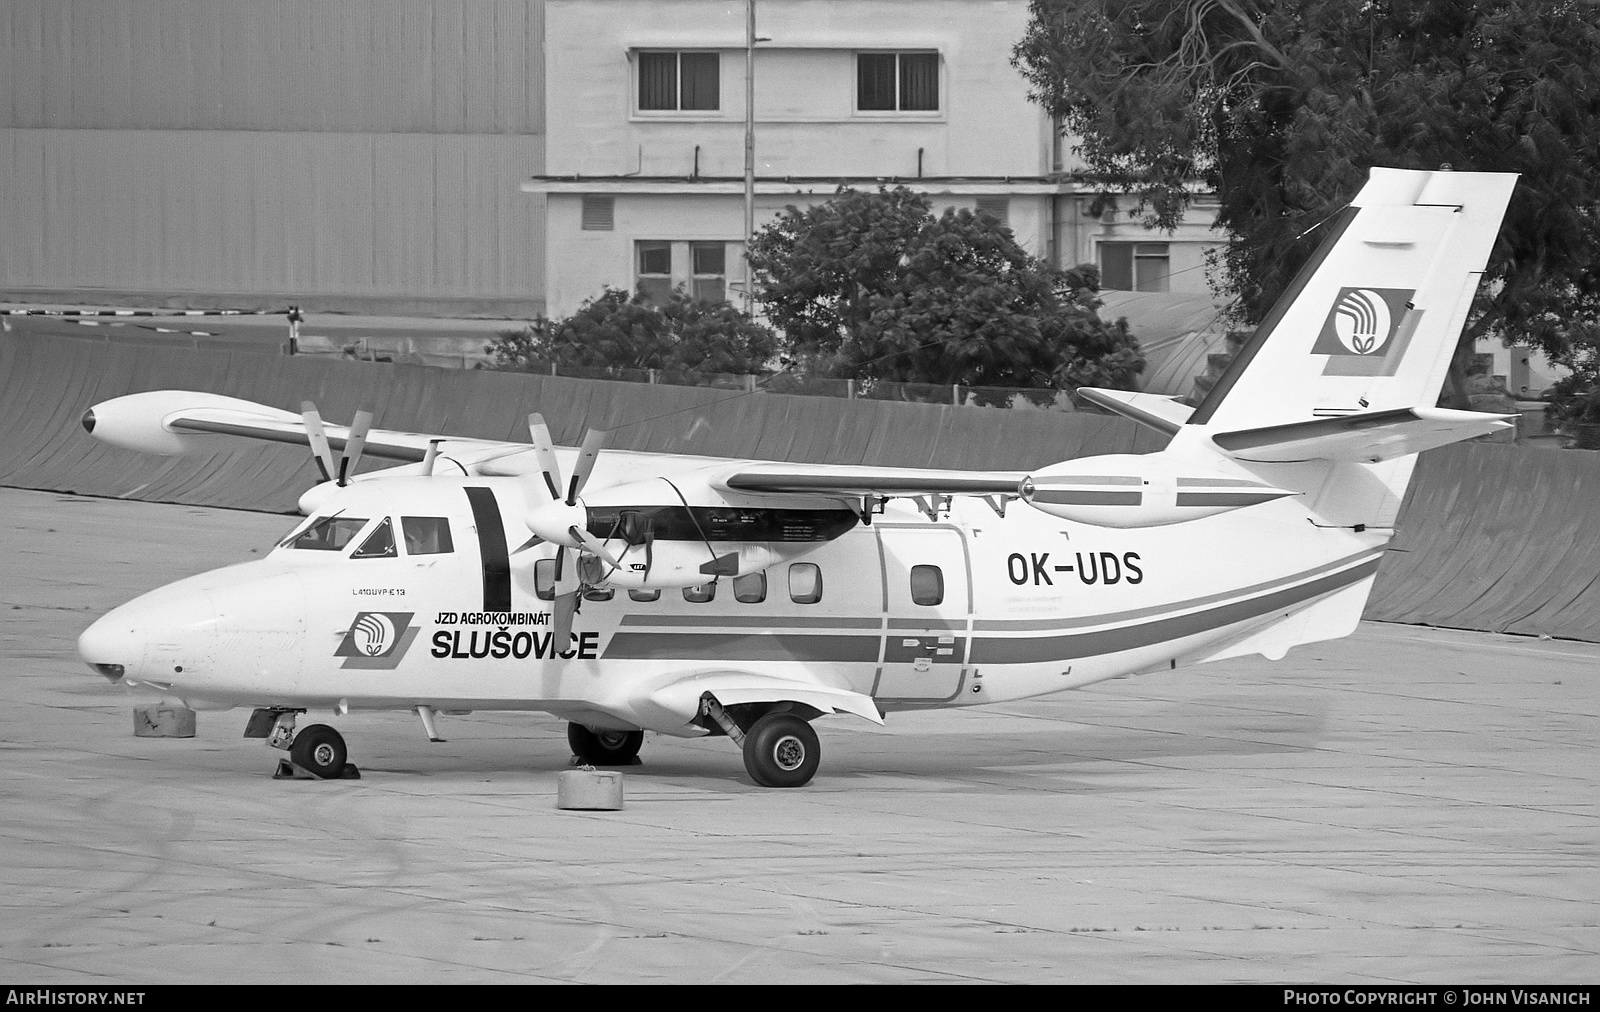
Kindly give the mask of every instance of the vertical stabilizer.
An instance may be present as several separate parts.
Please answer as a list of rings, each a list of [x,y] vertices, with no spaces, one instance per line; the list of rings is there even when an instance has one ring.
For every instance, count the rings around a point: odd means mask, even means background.
[[[1514,174],[1374,169],[1358,196],[1328,223],[1324,241],[1188,421],[1215,431],[1255,428],[1366,412],[1435,405],[1457,341],[1517,178]]]

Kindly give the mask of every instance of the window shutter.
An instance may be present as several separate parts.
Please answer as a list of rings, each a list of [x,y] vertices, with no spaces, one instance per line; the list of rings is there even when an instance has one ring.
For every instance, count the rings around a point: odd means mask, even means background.
[[[1009,197],[1003,196],[981,196],[976,198],[976,213],[988,215],[1001,225],[1009,225]]]
[[[582,197],[581,230],[614,230],[614,196],[586,195]]]

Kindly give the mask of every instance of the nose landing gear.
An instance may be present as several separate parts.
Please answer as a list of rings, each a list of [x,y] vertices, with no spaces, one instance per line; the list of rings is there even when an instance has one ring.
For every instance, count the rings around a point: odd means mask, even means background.
[[[262,708],[252,712],[244,737],[266,738],[270,746],[288,751],[289,758],[279,760],[273,779],[360,779],[359,768],[347,761],[347,746],[341,734],[331,726],[316,723],[296,732],[294,726],[297,715],[304,710]]]

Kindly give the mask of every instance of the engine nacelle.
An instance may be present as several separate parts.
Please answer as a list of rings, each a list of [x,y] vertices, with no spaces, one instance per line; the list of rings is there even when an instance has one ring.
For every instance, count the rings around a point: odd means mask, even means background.
[[[272,422],[300,422],[300,416],[240,399],[198,392],[162,390],[120,396],[94,405],[82,417],[83,427],[95,438],[123,448],[165,456],[221,452],[235,445],[227,435],[178,431],[169,422],[194,409],[225,409]]]
[[[1030,505],[1050,515],[1087,524],[1120,529],[1162,526],[1202,518],[1299,494],[1244,478],[1198,473],[1198,468],[1152,456],[1117,454],[1066,461],[1033,472]]]
[[[549,542],[577,549],[582,543],[569,533],[576,523],[622,564],[616,568],[592,555],[585,558],[584,580],[591,585],[664,589],[703,585],[715,578],[744,576],[799,556],[845,533],[861,521],[858,512],[847,507],[817,508],[814,499],[743,496],[714,489],[702,475],[692,474],[670,481],[660,478],[604,488],[582,496],[573,507],[558,499],[530,509],[524,521],[530,531]]]

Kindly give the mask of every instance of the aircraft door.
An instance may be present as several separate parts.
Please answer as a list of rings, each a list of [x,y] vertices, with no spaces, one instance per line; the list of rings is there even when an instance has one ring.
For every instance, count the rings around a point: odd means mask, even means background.
[[[873,693],[881,701],[947,701],[958,697],[964,684],[972,599],[968,555],[963,533],[958,528],[941,525],[881,525],[877,525],[886,617],[883,660]]]

